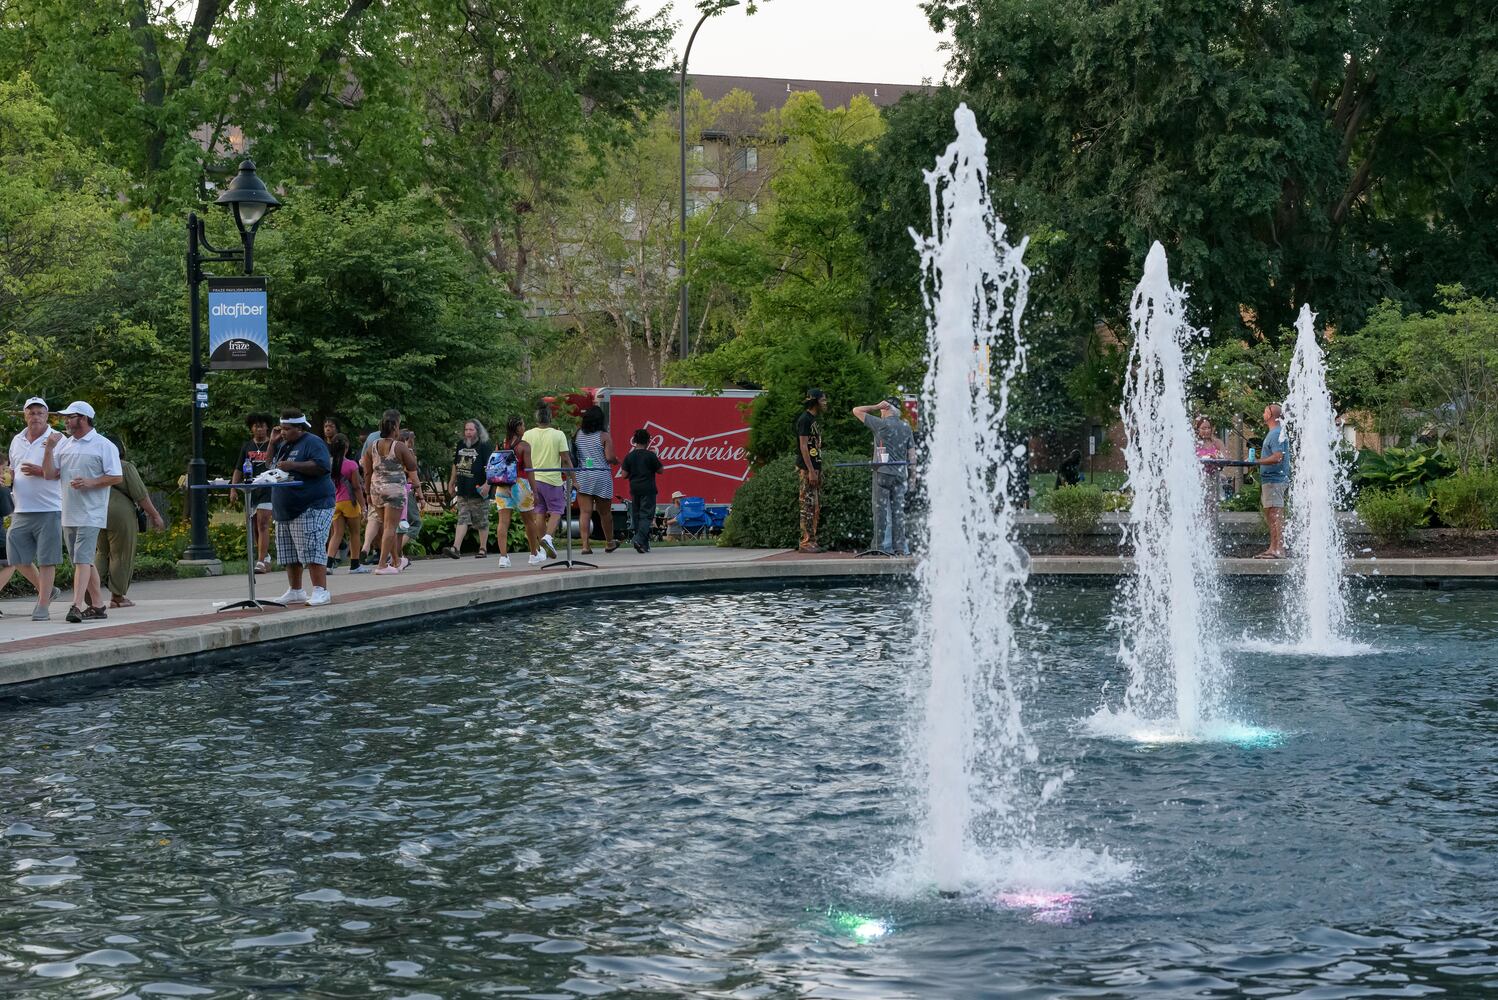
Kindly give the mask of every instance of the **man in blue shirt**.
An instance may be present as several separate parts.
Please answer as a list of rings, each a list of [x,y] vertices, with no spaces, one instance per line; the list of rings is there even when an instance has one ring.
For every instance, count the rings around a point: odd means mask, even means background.
[[[335,505],[335,488],[330,477],[331,455],[322,439],[310,433],[310,423],[300,409],[290,408],[282,411],[280,420],[281,436],[271,464],[300,485],[272,488],[272,499],[278,557],[287,570],[289,589],[277,600],[282,604],[325,605],[332,600],[327,588],[327,542]],[[308,567],[314,590],[309,598],[302,586],[303,566]]]
[[[1263,441],[1262,453],[1256,461],[1260,469],[1261,505],[1269,530],[1269,547],[1255,558],[1281,559],[1285,556],[1283,540],[1283,511],[1290,481],[1291,463],[1283,431],[1282,408],[1278,403],[1271,403],[1264,410],[1263,419],[1269,429]]]

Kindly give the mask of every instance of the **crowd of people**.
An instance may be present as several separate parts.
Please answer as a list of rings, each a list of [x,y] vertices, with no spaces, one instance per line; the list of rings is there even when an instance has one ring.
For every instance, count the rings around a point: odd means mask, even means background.
[[[421,484],[414,432],[402,427],[399,410],[386,410],[378,429],[365,437],[354,460],[354,446],[333,418],[325,421],[319,438],[300,409],[286,409],[274,423],[267,414],[253,413],[245,420],[251,436],[242,448],[232,483],[248,483],[246,502],[255,505],[256,572],[270,571],[269,543],[274,536],[277,560],[286,568],[288,586],[278,603],[320,605],[332,601],[326,574],[341,565],[340,553],[347,547],[350,573],[399,574],[410,566],[404,545],[421,527]],[[621,460],[605,427],[604,411],[594,405],[584,410],[574,440],[554,426],[551,406],[541,405],[530,428],[519,415],[508,418],[502,440],[493,439],[481,419],[467,419],[454,450],[446,483],[455,514],[454,539],[441,553],[458,560],[471,533],[477,544],[476,559],[488,558],[491,504],[496,511],[498,568],[510,568],[509,536],[512,519],[519,516],[526,541],[528,565],[539,565],[557,556],[555,538],[574,492],[583,525],[599,510],[606,553],[618,549],[611,518],[615,471],[622,466],[630,487],[633,517],[632,544],[639,552],[648,552],[656,504],[655,476],[663,470],[643,428],[633,435],[630,451]],[[582,553],[592,553],[591,538],[584,531]]]

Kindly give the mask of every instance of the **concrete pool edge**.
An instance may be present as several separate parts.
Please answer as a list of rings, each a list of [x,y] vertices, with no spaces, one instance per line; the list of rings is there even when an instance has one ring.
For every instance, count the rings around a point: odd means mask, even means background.
[[[234,613],[191,623],[145,631],[138,635],[98,637],[0,653],[0,690],[82,675],[157,664],[188,663],[212,656],[249,653],[256,646],[324,636],[336,640],[373,625],[423,624],[428,617],[439,620],[464,612],[542,601],[575,599],[596,593],[625,590],[647,592],[705,586],[833,582],[909,575],[913,561],[832,559],[779,560],[762,558],[749,562],[618,568],[526,574],[413,592],[403,591],[311,608],[300,607],[283,611]]]
[[[0,651],[0,691],[86,674],[206,662],[209,658],[250,653],[263,643],[273,647],[313,637],[348,638],[356,628],[393,627],[514,604],[571,600],[609,591],[679,591],[699,585],[710,588],[849,582],[912,576],[915,562],[909,559],[855,559],[844,556],[809,557],[783,551],[737,562],[638,566],[580,571],[533,572],[509,577],[487,577],[449,586],[368,595],[323,606],[266,613],[248,612],[174,620],[134,627],[128,635],[87,635],[42,646]],[[1433,589],[1498,586],[1498,560],[1405,559],[1401,560],[1348,560],[1347,574],[1359,582]],[[1037,580],[1109,583],[1131,570],[1131,560],[1102,556],[1035,556],[1030,573]],[[1224,558],[1221,568],[1230,578],[1271,583],[1291,568],[1285,562]]]

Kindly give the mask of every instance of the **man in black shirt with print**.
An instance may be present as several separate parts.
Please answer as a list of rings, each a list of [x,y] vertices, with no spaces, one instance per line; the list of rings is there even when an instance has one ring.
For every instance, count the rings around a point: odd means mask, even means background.
[[[820,510],[820,492],[822,472],[822,437],[816,417],[827,410],[829,399],[821,389],[808,389],[803,405],[803,412],[796,418],[797,454],[796,461],[800,483],[800,524],[801,536],[799,552],[818,553],[824,551],[817,541]]]

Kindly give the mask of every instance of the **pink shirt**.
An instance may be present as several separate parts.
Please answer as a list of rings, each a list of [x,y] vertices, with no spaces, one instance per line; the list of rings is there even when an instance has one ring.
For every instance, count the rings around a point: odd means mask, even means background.
[[[351,476],[359,471],[359,465],[351,460],[345,459],[340,470],[341,475],[335,488],[335,502],[348,502],[352,500],[350,489]]]

